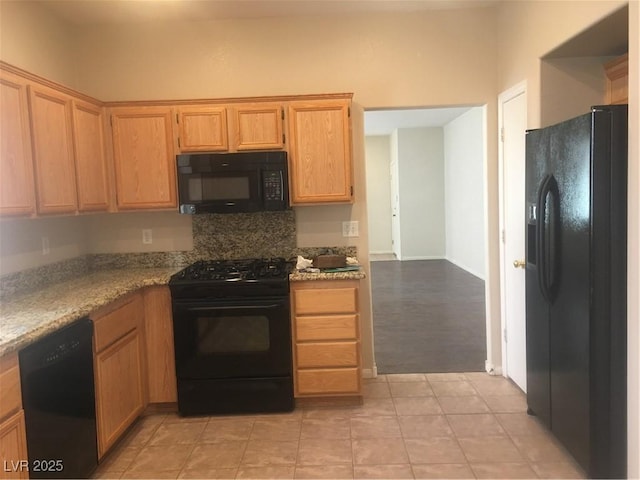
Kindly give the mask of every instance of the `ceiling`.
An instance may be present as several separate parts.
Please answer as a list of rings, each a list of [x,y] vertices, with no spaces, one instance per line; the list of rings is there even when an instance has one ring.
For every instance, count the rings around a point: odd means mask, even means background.
[[[374,110],[365,112],[365,123],[364,128],[366,136],[383,135],[390,135],[396,128],[435,127],[441,127],[468,111],[471,107],[452,107],[448,108],[435,108],[413,109],[389,110]]]
[[[42,5],[58,17],[75,25],[117,24],[174,21],[216,20],[238,18],[290,17],[316,15],[338,15],[373,12],[411,12],[438,9],[449,9],[492,6],[501,0],[19,0]]]

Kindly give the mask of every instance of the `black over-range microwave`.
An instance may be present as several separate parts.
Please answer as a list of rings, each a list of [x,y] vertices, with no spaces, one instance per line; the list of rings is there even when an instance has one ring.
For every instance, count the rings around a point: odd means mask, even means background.
[[[263,152],[231,153],[223,154],[201,153],[177,155],[178,190],[179,196],[180,212],[186,214],[211,213],[229,213],[285,210],[289,208],[287,152],[275,151]]]

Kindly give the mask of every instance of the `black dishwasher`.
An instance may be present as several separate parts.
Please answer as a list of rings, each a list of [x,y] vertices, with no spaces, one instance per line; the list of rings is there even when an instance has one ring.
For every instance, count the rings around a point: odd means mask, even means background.
[[[93,325],[90,319],[84,318],[65,327],[24,348],[19,354],[23,402],[25,418],[30,478],[88,478],[97,466],[97,444],[92,344]]]

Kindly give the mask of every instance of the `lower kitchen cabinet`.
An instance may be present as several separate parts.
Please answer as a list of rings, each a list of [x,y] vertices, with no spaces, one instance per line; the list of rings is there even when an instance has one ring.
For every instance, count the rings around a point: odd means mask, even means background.
[[[20,376],[17,353],[11,353],[0,359],[0,458],[3,463],[0,469],[0,479],[11,478],[28,478],[28,469],[26,468],[27,456],[25,421],[21,395]]]
[[[148,399],[150,404],[163,403],[177,403],[177,386],[174,349],[172,313],[171,295],[168,286],[153,286],[145,289],[143,294],[145,310],[145,330],[147,357]]]
[[[291,283],[292,323],[294,359],[294,389],[296,397],[351,396],[361,396],[361,371],[358,296],[359,281],[350,280],[338,280],[334,281],[311,281],[295,282]]]
[[[135,293],[111,304],[91,317],[94,321],[95,373],[96,403],[98,442],[98,454],[100,459],[122,434],[142,412],[146,406],[146,354],[144,332],[144,305],[141,293]]]
[[[0,424],[0,457],[3,461],[2,469],[0,471],[0,479],[19,478],[29,478],[25,462],[27,461],[27,450],[24,411],[20,410]]]

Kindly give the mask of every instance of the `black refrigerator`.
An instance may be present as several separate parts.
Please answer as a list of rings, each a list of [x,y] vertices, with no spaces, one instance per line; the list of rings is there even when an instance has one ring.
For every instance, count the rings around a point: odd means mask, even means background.
[[[527,391],[528,411],[546,425],[591,478],[626,478],[627,448],[626,401],[626,276],[627,154],[627,105],[592,107],[590,113],[541,129],[528,131],[526,136],[526,303]]]

